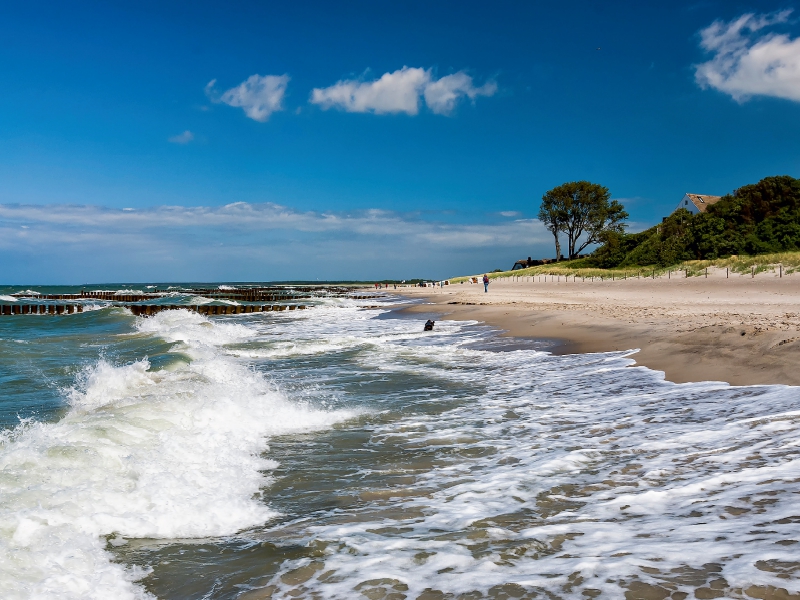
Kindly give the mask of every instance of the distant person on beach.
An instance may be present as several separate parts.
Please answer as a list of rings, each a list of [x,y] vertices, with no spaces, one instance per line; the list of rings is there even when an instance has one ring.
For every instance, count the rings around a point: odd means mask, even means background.
[[[483,277],[483,282],[486,294],[488,291],[489,279],[487,274],[484,274]]]
[[[427,320],[424,326],[424,331],[432,331],[435,324],[435,321],[433,321],[429,319],[430,320]]]

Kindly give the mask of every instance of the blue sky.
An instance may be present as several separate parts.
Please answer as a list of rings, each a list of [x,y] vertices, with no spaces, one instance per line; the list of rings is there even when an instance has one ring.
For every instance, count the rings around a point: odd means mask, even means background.
[[[552,255],[552,240],[535,218],[543,192],[566,181],[586,179],[606,185],[631,213],[631,229],[646,227],[670,212],[684,192],[723,194],[768,175],[799,175],[800,155],[800,7],[781,2],[566,2],[551,2],[46,3],[7,4],[0,27],[0,225],[0,283],[174,280],[232,280],[442,277],[509,266],[519,257]]]

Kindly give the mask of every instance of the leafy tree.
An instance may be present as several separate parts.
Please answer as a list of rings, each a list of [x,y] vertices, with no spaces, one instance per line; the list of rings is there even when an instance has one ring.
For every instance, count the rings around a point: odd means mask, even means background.
[[[604,242],[609,233],[623,234],[628,214],[617,200],[610,200],[610,193],[606,187],[586,181],[578,181],[563,184],[545,193],[540,207],[539,218],[555,236],[557,256],[560,256],[560,244],[558,238],[558,231],[567,234],[569,258],[574,258],[584,249],[591,244]]]
[[[766,177],[755,184],[745,186],[708,207],[707,211],[693,216],[683,209],[677,211],[658,225],[638,234],[604,233],[599,237],[603,244],[591,257],[591,263],[605,268],[617,266],[668,266],[684,260],[697,259],[713,259],[734,254],[748,254],[800,250],[800,180],[787,176]]]
[[[545,228],[553,234],[555,243],[556,257],[556,261],[559,261],[561,256],[561,248],[560,244],[559,233],[563,231],[567,216],[566,212],[563,210],[563,206],[554,198],[548,196],[549,192],[543,196],[538,216],[540,222],[544,224]]]

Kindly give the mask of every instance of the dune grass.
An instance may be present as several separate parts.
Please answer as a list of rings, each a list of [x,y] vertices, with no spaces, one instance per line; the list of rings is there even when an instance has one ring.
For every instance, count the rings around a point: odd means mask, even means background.
[[[586,259],[566,261],[511,271],[488,273],[490,280],[506,278],[545,276],[565,276],[570,278],[611,280],[675,275],[692,277],[704,275],[706,268],[729,269],[731,273],[742,274],[752,273],[754,267],[756,274],[764,272],[777,272],[781,264],[785,275],[800,271],[800,252],[782,252],[752,256],[741,255],[711,260],[687,261],[666,267],[655,266],[629,267],[621,267],[609,269],[602,269],[589,266]],[[470,276],[452,277],[449,283],[454,284],[469,280]],[[473,275],[480,279],[483,274]]]

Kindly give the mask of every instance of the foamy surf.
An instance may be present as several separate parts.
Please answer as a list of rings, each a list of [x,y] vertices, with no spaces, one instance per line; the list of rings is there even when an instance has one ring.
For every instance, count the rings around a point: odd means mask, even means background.
[[[465,594],[469,597],[622,597],[642,598],[731,597],[762,597],[768,586],[796,591],[797,508],[800,419],[797,412],[800,400],[797,389],[783,386],[736,388],[714,383],[673,385],[644,368],[631,368],[623,354],[554,357],[533,351],[491,353],[452,348],[401,349],[382,346],[382,355],[371,355],[370,368],[412,376],[425,369],[427,379],[455,382],[479,390],[479,400],[436,414],[424,414],[376,426],[371,432],[370,447],[386,446],[389,453],[375,468],[406,482],[360,492],[367,501],[353,521],[303,522],[301,539],[327,549],[319,557],[288,561],[270,582],[273,596],[320,594],[324,598],[348,598],[356,590],[372,598],[395,594],[410,598]],[[393,458],[402,447],[406,462]]]
[[[146,359],[122,366],[102,360],[82,371],[67,396],[70,408],[64,417],[56,423],[31,422],[4,433],[0,458],[0,576],[4,598],[145,598],[149,596],[134,582],[148,572],[145,568],[127,568],[112,561],[104,536],[112,536],[117,547],[128,538],[187,538],[229,535],[267,522],[277,514],[259,495],[276,463],[265,456],[269,435],[324,429],[354,414],[347,411],[324,411],[288,400],[261,375],[214,349],[221,343],[248,335],[244,326],[212,323],[189,311],[171,311],[139,323],[139,331],[183,342],[183,351],[194,358],[189,364],[173,370],[153,371]]]
[[[0,584],[16,598],[38,597],[203,598],[533,598],[742,598],[787,597],[800,591],[796,555],[800,454],[800,395],[796,387],[772,386],[737,388],[714,382],[679,385],[664,382],[660,373],[634,367],[626,353],[552,356],[538,342],[500,338],[481,324],[438,321],[433,332],[422,332],[422,321],[340,299],[319,299],[313,310],[209,318],[181,309],[138,320],[122,309],[87,316],[106,327],[111,319],[125,322],[122,334],[104,338],[107,357],[123,346],[151,349],[128,361],[96,360],[81,370],[65,394],[69,411],[56,423],[30,422],[5,435],[0,482]]]

